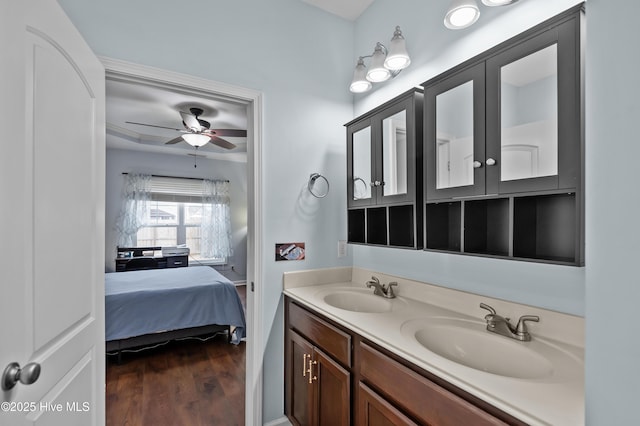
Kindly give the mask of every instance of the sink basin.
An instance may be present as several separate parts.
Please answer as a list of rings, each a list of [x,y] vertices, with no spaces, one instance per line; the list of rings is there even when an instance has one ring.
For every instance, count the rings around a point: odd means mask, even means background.
[[[364,289],[343,289],[329,292],[323,298],[324,302],[333,307],[353,312],[368,313],[382,313],[391,311],[395,303],[400,303],[400,299],[388,299],[372,294],[370,290]]]
[[[547,344],[535,338],[530,342],[522,342],[492,333],[487,331],[484,323],[469,320],[439,317],[439,318],[413,320],[402,325],[402,334],[434,354],[470,368],[501,376],[522,379],[545,379],[553,376],[559,371],[573,370],[581,364],[570,355],[551,344]]]

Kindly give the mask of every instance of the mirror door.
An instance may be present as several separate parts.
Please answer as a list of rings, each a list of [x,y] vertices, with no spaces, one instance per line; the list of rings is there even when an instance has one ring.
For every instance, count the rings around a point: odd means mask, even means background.
[[[487,60],[487,156],[495,159],[495,166],[487,168],[487,192],[503,193],[562,188],[576,186],[574,181],[562,183],[563,174],[572,168],[571,164],[579,160],[563,154],[568,146],[577,143],[580,137],[569,130],[575,126],[562,126],[577,118],[579,109],[575,106],[577,60],[573,22],[568,22],[553,30],[545,32]]]
[[[369,119],[348,130],[348,153],[349,171],[347,191],[350,206],[363,206],[372,204],[375,196],[374,173],[374,156],[372,140],[372,130]]]
[[[413,101],[407,100],[396,104],[388,108],[383,112],[373,117],[372,121],[378,134],[376,139],[380,141],[376,146],[378,191],[379,203],[409,202],[414,200],[415,172],[415,113]]]
[[[425,165],[427,176],[427,196],[429,200],[462,196],[468,196],[484,194],[485,141],[484,98],[484,64],[479,64],[455,74],[428,88],[425,93],[426,156]]]

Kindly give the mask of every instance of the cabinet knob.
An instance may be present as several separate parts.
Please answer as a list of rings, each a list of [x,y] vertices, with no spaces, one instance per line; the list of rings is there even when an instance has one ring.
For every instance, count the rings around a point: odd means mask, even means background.
[[[370,183],[370,184],[372,187],[376,187],[381,185],[381,182],[376,180],[376,181]]]
[[[482,167],[482,163],[481,162],[476,160],[476,161],[473,162],[473,168],[476,169]]]
[[[486,164],[489,166],[494,166],[496,164],[496,160],[492,158],[488,158],[486,161]]]

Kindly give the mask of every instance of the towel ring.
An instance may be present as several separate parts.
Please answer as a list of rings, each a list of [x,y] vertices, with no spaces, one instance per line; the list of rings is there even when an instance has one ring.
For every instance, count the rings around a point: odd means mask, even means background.
[[[356,200],[362,199],[366,198],[364,196],[360,196],[361,193],[366,195],[367,185],[366,181],[363,179],[359,177],[354,177],[353,180],[353,199]],[[358,191],[357,185],[359,181],[360,182],[361,182],[364,188],[362,191]]]
[[[311,173],[308,183],[308,188],[310,192],[314,197],[319,198],[324,198],[329,192],[330,186],[329,182],[326,177],[318,173]],[[324,193],[320,192],[314,192],[313,186],[314,188],[315,182],[319,179],[323,179],[326,184],[326,190]]]

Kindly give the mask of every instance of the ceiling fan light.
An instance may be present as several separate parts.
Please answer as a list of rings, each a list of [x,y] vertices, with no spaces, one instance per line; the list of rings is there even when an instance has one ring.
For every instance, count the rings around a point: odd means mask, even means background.
[[[383,47],[381,43],[377,43],[376,47],[372,56],[371,63],[366,75],[366,79],[371,82],[380,82],[388,80],[391,76],[389,69],[385,68],[384,63],[386,57],[386,53],[382,51]]]
[[[453,0],[444,18],[444,26],[450,29],[462,29],[470,26],[478,20],[480,13],[475,0]]]
[[[372,85],[366,78],[366,67],[364,63],[364,58],[360,57],[356,66],[351,84],[349,90],[354,93],[360,93],[365,92],[371,89]]]
[[[482,0],[482,2],[485,6],[492,7],[503,6],[511,4],[516,2],[518,0]]]
[[[384,62],[385,68],[392,70],[400,70],[409,66],[411,62],[409,55],[406,48],[406,42],[398,25],[396,28],[393,37],[390,42],[387,56]]]
[[[210,137],[206,135],[202,134],[192,133],[187,133],[183,135],[182,134],[182,138],[189,144],[197,148],[204,145],[210,141]]]

